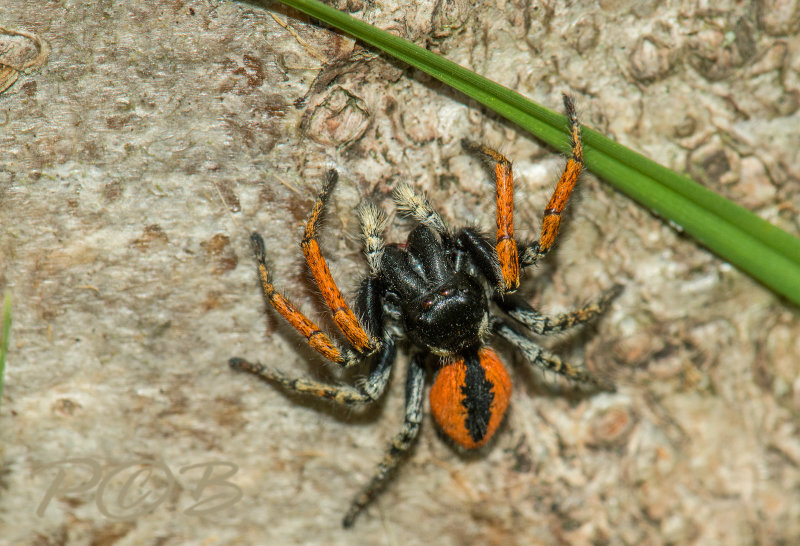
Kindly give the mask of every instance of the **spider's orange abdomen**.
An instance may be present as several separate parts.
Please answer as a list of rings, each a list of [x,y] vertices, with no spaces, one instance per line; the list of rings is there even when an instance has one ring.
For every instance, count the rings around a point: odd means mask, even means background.
[[[512,389],[510,377],[496,353],[488,347],[483,347],[476,353],[449,363],[439,370],[430,391],[431,411],[436,421],[443,431],[459,445],[468,449],[478,448],[486,444],[493,435],[502,420],[507,408]]]

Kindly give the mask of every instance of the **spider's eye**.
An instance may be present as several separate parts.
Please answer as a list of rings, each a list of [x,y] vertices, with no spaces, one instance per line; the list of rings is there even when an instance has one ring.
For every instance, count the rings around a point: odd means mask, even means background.
[[[426,298],[428,299],[423,300],[421,304],[422,309],[426,309],[425,310],[429,309],[433,306],[434,302],[435,301],[431,298]]]
[[[454,289],[449,287],[448,288],[444,288],[442,289],[438,292],[440,296],[446,297],[450,296],[454,293]]]

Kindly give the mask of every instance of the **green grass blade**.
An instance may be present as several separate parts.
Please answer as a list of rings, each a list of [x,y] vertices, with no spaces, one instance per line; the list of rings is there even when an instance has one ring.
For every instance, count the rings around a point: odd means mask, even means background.
[[[743,208],[687,178],[664,167],[590,129],[583,129],[586,167],[617,189],[663,217],[679,225],[689,234],[721,257],[795,303],[800,305],[800,239],[767,222]],[[371,26],[314,0],[280,0],[285,4],[333,26],[427,73],[488,107],[558,149],[567,150],[569,143],[565,117],[530,101],[521,95],[403,39]]]
[[[6,292],[4,296],[4,307],[2,323],[2,329],[0,335],[0,403],[2,403],[3,388],[4,382],[4,372],[11,322],[11,296],[10,292]]]

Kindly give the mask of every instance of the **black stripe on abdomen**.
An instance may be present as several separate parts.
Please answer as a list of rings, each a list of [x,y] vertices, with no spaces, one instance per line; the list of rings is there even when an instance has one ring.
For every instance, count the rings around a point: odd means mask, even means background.
[[[481,442],[487,431],[491,415],[491,405],[494,399],[493,385],[487,378],[484,369],[481,365],[477,352],[464,356],[465,370],[464,385],[460,388],[464,396],[461,403],[467,411],[465,426],[471,437],[476,443]]]

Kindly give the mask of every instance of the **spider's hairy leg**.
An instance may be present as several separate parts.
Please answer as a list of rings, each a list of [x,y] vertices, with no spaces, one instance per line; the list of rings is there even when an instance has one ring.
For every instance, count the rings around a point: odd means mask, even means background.
[[[503,298],[495,298],[496,303],[504,312],[530,329],[534,333],[542,335],[560,332],[590,321],[606,311],[613,299],[621,293],[623,285],[615,285],[605,291],[597,298],[579,309],[549,317],[538,312],[522,298],[515,296]]]
[[[424,354],[417,354],[410,360],[406,385],[406,404],[404,424],[400,432],[396,435],[391,444],[372,479],[353,501],[343,520],[343,526],[347,528],[352,526],[356,517],[383,487],[393,471],[411,446],[418,433],[422,419],[423,395],[425,377]]]
[[[351,309],[347,304],[334,280],[323,256],[316,238],[319,224],[326,203],[338,179],[338,174],[334,169],[327,172],[326,182],[320,194],[315,203],[306,225],[303,239],[301,245],[307,264],[313,275],[316,283],[328,307],[333,314],[334,321],[351,344],[361,353],[366,355],[373,354],[380,346],[380,340],[369,336]]]
[[[428,227],[443,236],[448,235],[448,229],[446,224],[439,213],[435,210],[426,197],[415,192],[410,185],[403,183],[397,187],[393,193],[393,198],[401,212],[411,217],[418,222]]]
[[[251,242],[256,259],[260,279],[264,296],[276,311],[280,314],[303,336],[310,347],[329,360],[342,366],[347,367],[359,362],[361,357],[350,350],[343,350],[338,348],[328,335],[323,332],[314,322],[309,319],[287,299],[276,291],[271,281],[271,274],[266,262],[265,248],[263,238],[257,233],[252,233]]]
[[[549,202],[545,209],[539,241],[524,250],[520,261],[522,266],[527,267],[533,265],[550,250],[557,236],[561,221],[561,215],[583,169],[583,150],[581,138],[581,127],[577,117],[574,103],[569,95],[564,94],[563,99],[569,125],[571,142],[571,156],[568,160],[565,169]]]
[[[231,358],[229,364],[233,369],[250,373],[266,381],[278,383],[286,390],[323,398],[344,406],[353,407],[373,402],[379,398],[387,385],[393,363],[396,356],[396,346],[394,342],[386,339],[381,348],[377,364],[369,375],[355,386],[345,385],[331,385],[311,380],[300,378],[291,378],[276,370],[258,363],[253,363],[241,358]]]
[[[569,379],[594,386],[601,390],[613,392],[616,388],[607,381],[593,375],[585,369],[575,367],[562,361],[558,356],[544,349],[526,337],[518,333],[502,322],[495,329],[496,333],[521,351],[528,361],[533,365],[545,370],[557,373]]]
[[[486,146],[475,143],[465,139],[461,145],[468,151],[478,154],[489,166],[494,168],[493,176],[496,187],[496,222],[497,226],[496,249],[502,273],[502,281],[499,287],[502,293],[512,293],[519,288],[519,264],[517,244],[514,238],[513,207],[513,173],[510,161],[498,152]]]
[[[380,271],[380,264],[385,244],[383,237],[383,232],[387,222],[387,218],[383,210],[374,204],[369,202],[364,202],[357,210],[361,227],[364,251],[370,270],[370,275],[377,276]]]

